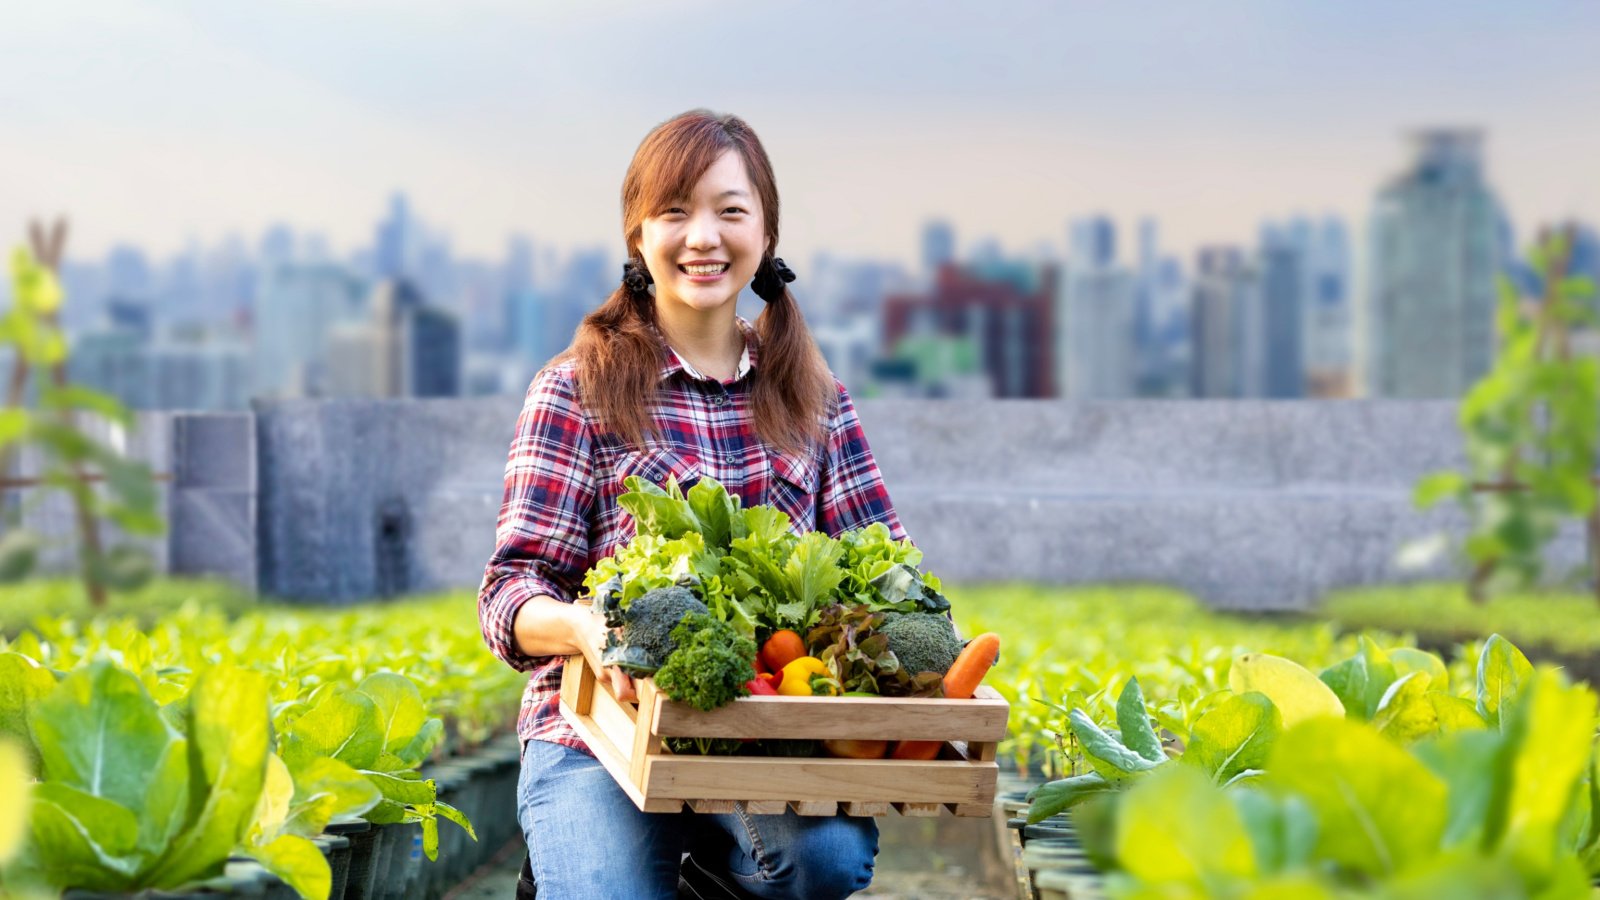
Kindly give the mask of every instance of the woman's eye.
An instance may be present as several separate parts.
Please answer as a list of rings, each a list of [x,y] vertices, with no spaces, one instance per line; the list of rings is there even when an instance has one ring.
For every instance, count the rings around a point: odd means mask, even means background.
[[[682,214],[683,212],[682,208],[677,207],[673,207],[666,210],[665,214]]]
[[[744,213],[747,211],[738,207],[730,207],[723,212],[728,213]]]

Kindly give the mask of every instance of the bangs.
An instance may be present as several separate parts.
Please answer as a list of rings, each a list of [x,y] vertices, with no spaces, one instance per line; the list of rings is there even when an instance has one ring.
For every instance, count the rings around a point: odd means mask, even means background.
[[[637,203],[639,211],[646,215],[654,214],[672,203],[688,197],[696,184],[724,152],[736,148],[720,124],[709,118],[690,118],[662,127],[648,137],[636,154],[632,174],[636,176],[636,193],[631,197],[624,195],[624,206],[628,207],[630,199]]]

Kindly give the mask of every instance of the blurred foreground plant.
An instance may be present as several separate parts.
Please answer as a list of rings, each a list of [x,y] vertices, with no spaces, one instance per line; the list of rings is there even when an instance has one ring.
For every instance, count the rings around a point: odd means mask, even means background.
[[[1596,286],[1590,279],[1570,276],[1571,234],[1562,230],[1545,236],[1529,255],[1545,291],[1542,300],[1523,306],[1509,280],[1501,276],[1497,328],[1502,342],[1494,367],[1466,394],[1458,417],[1466,444],[1467,472],[1443,471],[1426,475],[1414,488],[1417,506],[1426,508],[1453,497],[1470,517],[1471,529],[1462,548],[1471,567],[1467,590],[1476,602],[1493,590],[1535,585],[1543,571],[1543,550],[1567,518],[1585,521],[1588,535],[1590,577],[1600,549],[1600,521],[1593,475],[1600,438],[1600,358],[1573,353],[1573,333],[1600,325],[1595,308]],[[1600,599],[1600,578],[1594,581]]]
[[[154,477],[146,463],[125,458],[118,450],[95,439],[78,413],[96,414],[124,434],[135,426],[133,415],[113,397],[66,381],[67,343],[55,319],[64,295],[54,272],[66,236],[63,222],[47,235],[36,225],[33,229],[33,251],[19,246],[12,255],[13,304],[0,320],[0,347],[10,347],[15,356],[5,407],[0,407],[0,491],[38,486],[67,493],[73,503],[77,533],[79,570],[92,606],[104,607],[107,590],[135,589],[149,579],[154,569],[147,553],[130,543],[104,549],[98,528],[106,518],[130,535],[155,535],[164,531]],[[0,537],[0,583],[19,580],[34,570],[42,544],[39,537],[21,527],[22,513],[17,509]],[[16,450],[28,444],[38,449],[42,468],[37,478],[11,477]],[[31,374],[37,386],[35,405],[27,405],[27,383]],[[48,492],[37,492],[30,500],[40,502]],[[97,491],[94,483],[104,481],[107,491]]]

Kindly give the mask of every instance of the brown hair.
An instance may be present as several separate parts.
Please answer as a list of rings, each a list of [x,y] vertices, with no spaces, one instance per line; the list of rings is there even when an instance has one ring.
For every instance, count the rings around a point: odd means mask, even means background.
[[[623,234],[630,257],[640,242],[645,217],[685,195],[726,150],[738,152],[761,203],[769,257],[776,253],[779,231],[779,200],[770,160],[755,133],[739,117],[694,109],[658,125],[641,142],[626,173],[622,189]],[[582,403],[608,429],[637,447],[654,429],[648,407],[657,394],[664,349],[657,331],[653,297],[619,286],[601,306],[584,317],[570,346],[552,362],[576,360],[576,385]],[[837,397],[833,378],[788,288],[769,303],[754,323],[760,356],[752,390],[755,431],[764,443],[796,453],[825,435],[823,421],[833,413]]]

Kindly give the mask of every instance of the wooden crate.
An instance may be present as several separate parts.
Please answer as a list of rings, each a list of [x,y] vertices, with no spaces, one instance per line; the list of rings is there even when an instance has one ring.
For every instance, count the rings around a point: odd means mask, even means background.
[[[581,655],[567,658],[559,701],[561,712],[637,806],[645,812],[678,812],[686,806],[698,812],[732,812],[737,806],[752,814],[779,814],[790,808],[800,815],[886,815],[892,810],[908,816],[937,816],[947,809],[959,816],[991,816],[998,771],[994,758],[996,743],[1005,736],[1009,705],[986,685],[968,700],[847,697],[750,696],[708,713],[665,697],[649,678],[635,680],[638,702],[619,701]],[[664,748],[663,737],[810,739],[940,740],[944,743],[938,760],[919,761],[681,755]]]

